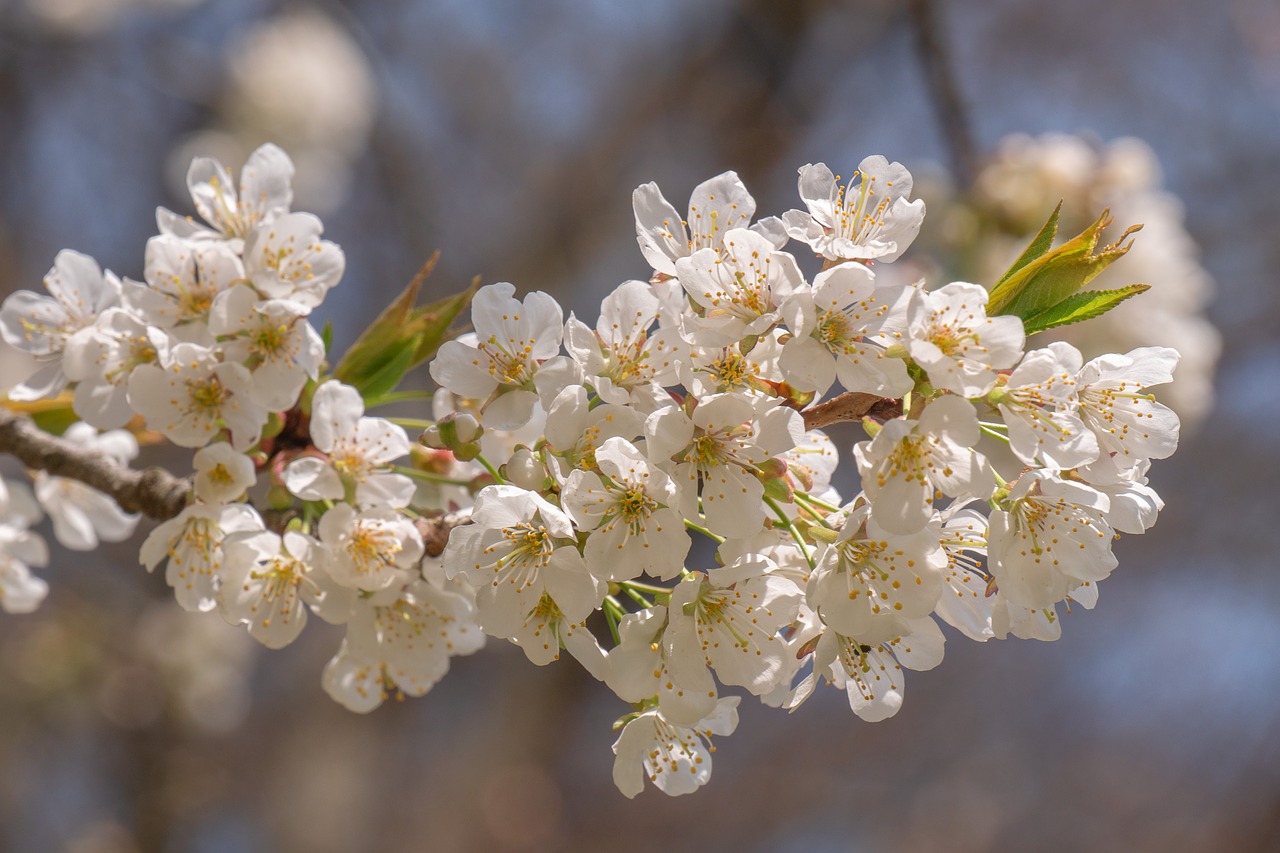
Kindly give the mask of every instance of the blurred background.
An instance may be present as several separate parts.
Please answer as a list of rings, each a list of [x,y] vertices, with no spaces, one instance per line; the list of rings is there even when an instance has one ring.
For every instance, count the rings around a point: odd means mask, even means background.
[[[905,162],[930,208],[924,232],[895,273],[990,282],[1060,200],[1077,231],[1104,208],[1148,227],[1108,282],[1155,285],[1128,320],[1089,330],[1095,350],[1167,343],[1185,354],[1171,399],[1185,418],[1182,449],[1151,476],[1169,506],[1148,536],[1119,543],[1120,570],[1104,584],[1098,609],[1067,615],[1061,642],[971,643],[950,632],[947,661],[931,673],[910,673],[904,710],[879,725],[858,721],[840,691],[826,690],[792,716],[744,700],[738,734],[720,741],[710,786],[673,801],[653,789],[628,802],[611,785],[611,722],[627,709],[568,661],[540,670],[501,643],[465,659],[428,696],[353,716],[324,696],[318,678],[341,633],[316,621],[289,649],[268,653],[214,615],[187,615],[137,563],[137,540],[84,555],[54,548],[50,597],[35,615],[0,617],[0,851],[125,851],[592,850],[894,851],[899,850],[1280,850],[1280,592],[1274,487],[1280,466],[1280,6],[1272,0],[961,0],[901,3],[890,0],[649,0],[409,0],[346,3],[251,0],[0,0],[0,296],[38,284],[60,248],[83,250],[117,273],[139,278],[157,204],[189,212],[183,177],[192,155],[211,154],[236,167],[261,141],[279,142],[298,162],[295,209],[317,212],[347,255],[347,276],[322,307],[340,352],[437,247],[444,255],[431,284],[442,295],[478,275],[552,293],[569,309],[594,318],[601,297],[621,281],[649,274],[634,242],[630,190],[653,179],[680,209],[697,181],[736,168],[767,214],[797,207],[795,168],[821,159],[845,175],[868,153]],[[836,433],[843,454],[860,435]]]

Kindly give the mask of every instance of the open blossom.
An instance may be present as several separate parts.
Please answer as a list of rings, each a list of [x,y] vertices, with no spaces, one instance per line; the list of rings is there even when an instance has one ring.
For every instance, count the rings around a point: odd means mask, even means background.
[[[709,528],[726,537],[746,537],[756,532],[764,522],[763,486],[757,474],[759,464],[798,445],[804,433],[802,418],[793,408],[775,407],[759,414],[752,399],[739,394],[729,393],[705,397],[690,415],[672,406],[649,415],[645,425],[648,453],[669,471],[681,491],[681,511],[686,519],[699,518],[699,497]]]
[[[844,263],[824,271],[815,278],[812,290],[795,292],[782,306],[782,314],[794,336],[784,346],[780,364],[789,381],[796,387],[815,390],[820,397],[838,379],[846,390],[897,398],[913,387],[904,360],[887,356],[885,346],[875,340],[876,336],[887,333],[900,333],[903,328],[902,302],[906,289],[901,287],[877,287],[874,273],[861,263]]]
[[[632,799],[643,790],[645,776],[659,789],[671,797],[693,792],[710,780],[712,765],[710,739],[713,735],[727,736],[735,730],[738,722],[737,707],[741,697],[727,697],[719,700],[710,714],[691,725],[679,725],[668,720],[659,707],[641,713],[627,722],[613,748],[616,757],[613,772],[613,779],[620,792]]]
[[[643,256],[657,272],[670,276],[677,275],[676,262],[702,249],[721,250],[727,231],[748,227],[757,205],[735,172],[728,171],[697,185],[691,195],[686,221],[663,196],[655,182],[644,183],[632,193],[637,237]],[[767,239],[773,248],[781,248],[787,240],[781,222],[775,217],[769,217],[749,227]]]
[[[887,262],[895,260],[907,249],[918,233],[925,213],[923,200],[907,201],[913,187],[912,175],[899,162],[890,163],[884,156],[874,155],[864,159],[848,182],[844,186],[825,164],[809,164],[799,170],[799,192],[809,211],[789,210],[783,217],[788,235],[810,245],[817,253],[830,260],[876,260]]]
[[[224,443],[217,443],[196,451],[193,462],[196,471],[193,486],[196,497],[203,502],[214,504],[229,503],[240,499],[250,487],[256,483],[256,472],[253,460]]]
[[[1077,391],[1081,416],[1094,432],[1104,453],[1110,456],[1117,467],[1126,469],[1141,460],[1167,458],[1177,449],[1180,425],[1177,414],[1154,399],[1147,389],[1152,386],[1170,382],[1179,357],[1177,351],[1166,347],[1141,347],[1123,355],[1113,354],[1101,356],[1084,365],[1077,378]]]
[[[278,216],[269,223],[251,232],[245,243],[244,258],[245,271],[254,288],[268,298],[288,300],[309,309],[319,306],[329,290],[338,284],[345,272],[345,254],[336,244],[322,239],[323,225],[315,215],[303,213],[289,213]]]
[[[954,502],[942,514],[942,530],[941,543],[948,561],[944,574],[944,590],[933,613],[973,641],[984,642],[993,636],[992,621],[996,598],[989,595],[989,578],[983,567],[987,553],[988,519],[966,502]]]
[[[536,608],[546,593],[570,623],[583,622],[605,596],[605,585],[589,572],[576,545],[575,532],[569,516],[535,493],[505,485],[488,486],[477,495],[472,514],[473,524],[454,529],[442,558],[446,574],[451,578],[461,575],[476,588],[481,625],[488,634],[506,638],[515,637],[525,628],[528,615]]]
[[[35,499],[24,483],[0,479],[0,610],[13,614],[33,612],[48,594],[48,583],[30,573],[31,566],[47,566],[49,556],[47,544],[39,535],[29,530],[42,516]]]
[[[287,531],[283,536],[266,530],[233,537],[224,544],[225,567],[218,597],[222,614],[232,624],[245,623],[250,635],[269,648],[281,648],[295,640],[307,622],[307,605],[319,608],[327,595],[353,598],[348,590],[334,586],[317,566],[319,547],[315,539],[295,531]]]
[[[1011,450],[1026,464],[1035,465],[1039,457],[1059,469],[1072,469],[1096,460],[1099,453],[1098,440],[1075,412],[1076,376],[1081,367],[1082,357],[1076,348],[1064,342],[1053,342],[1046,348],[1029,352],[1004,383],[991,392],[989,399],[996,404],[1008,428]]]
[[[325,355],[324,341],[307,320],[305,307],[287,300],[261,300],[253,289],[239,284],[225,293],[215,302],[210,319],[210,332],[223,339],[220,345],[225,360],[241,363],[248,367],[253,379],[252,392],[255,400],[270,411],[283,411],[295,405],[307,380],[316,378]]]
[[[885,423],[873,440],[855,445],[854,450],[864,490],[872,508],[871,513],[879,525],[891,533],[906,534],[923,529],[933,516],[935,496],[939,493],[958,498],[974,496],[985,498],[994,490],[995,484],[991,468],[985,457],[972,449],[980,437],[979,423],[972,404],[960,397],[946,394],[930,403],[918,419],[896,418]]]
[[[345,707],[362,714],[372,710],[395,691],[411,696],[423,696],[448,672],[450,657],[474,653],[484,645],[484,636],[475,623],[475,606],[461,593],[440,588],[419,577],[357,601],[347,624],[347,634],[338,653],[327,665],[321,682],[326,692]]]
[[[782,334],[781,329],[775,329],[753,341],[754,345],[744,352],[744,343],[736,342],[723,346],[691,346],[686,360],[678,366],[679,381],[699,399],[719,393],[736,392],[755,397],[761,394],[762,381],[780,384],[785,378],[778,365],[783,349],[778,339]],[[669,395],[663,405],[670,405]]]
[[[157,223],[162,234],[199,240],[229,240],[238,252],[243,240],[259,225],[288,212],[292,199],[293,164],[287,154],[275,145],[266,144],[254,151],[242,169],[238,192],[229,172],[221,163],[211,158],[195,158],[187,172],[187,184],[197,211],[208,226],[161,208],[157,212]]]
[[[1118,563],[1112,551],[1113,530],[1105,518],[1110,506],[1106,495],[1080,482],[1062,480],[1049,471],[1025,472],[1010,492],[1005,508],[991,513],[988,545],[991,571],[998,585],[1000,595],[1014,605],[1029,609],[1051,608],[1056,602],[1081,595],[1079,588],[1105,579]]]
[[[245,278],[240,258],[223,243],[196,243],[169,236],[156,236],[147,241],[145,273],[146,285],[126,280],[123,292],[124,302],[135,315],[152,325],[169,330],[178,338],[206,345],[210,343],[207,326],[210,311],[217,297]]]
[[[80,330],[93,326],[98,315],[119,303],[121,284],[113,274],[103,271],[90,256],[64,249],[56,256],[54,266],[43,278],[48,297],[24,289],[8,296],[0,308],[0,334],[8,344],[35,357],[40,369],[8,393],[13,400],[33,400],[56,394],[67,385],[67,377],[63,370],[64,350],[70,337]]]
[[[563,313],[553,298],[542,292],[529,293],[522,302],[514,298],[515,286],[505,282],[482,287],[473,298],[472,315],[475,333],[444,342],[430,366],[430,374],[441,386],[463,397],[488,401],[484,411],[485,426],[496,429],[516,429],[529,421],[539,397],[535,379],[542,361],[553,358],[559,353],[564,332]]]
[[[51,520],[55,537],[63,546],[73,550],[88,551],[96,549],[101,542],[119,542],[131,537],[141,517],[123,511],[110,496],[79,481],[40,472],[35,475],[34,485],[36,498]],[[130,432],[119,430],[99,434],[97,429],[85,423],[74,423],[63,434],[64,440],[123,465],[138,455],[138,442]]]
[[[942,573],[947,564],[947,557],[940,545],[938,531],[932,527],[904,536],[889,534],[877,525],[866,505],[855,510],[843,523],[836,541],[822,550],[807,589],[807,603],[821,615],[823,622],[843,635],[868,643],[877,643],[893,638],[897,618],[913,618],[927,615],[934,609],[942,590]]]
[[[130,376],[129,399],[135,410],[146,419],[149,427],[161,432],[175,444],[185,447],[201,447],[211,442],[224,426],[229,430],[232,447],[243,452],[257,443],[267,418],[267,411],[252,399],[252,379],[247,369],[240,364],[219,362],[215,350],[188,343],[181,343],[172,348],[167,365],[144,364],[136,368]]]
[[[686,317],[685,336],[694,343],[704,346],[728,346],[748,336],[762,334],[780,320],[778,310],[784,299],[806,285],[793,256],[777,250],[767,238],[746,229],[735,229],[725,234],[723,250],[702,249],[676,263],[678,276],[691,301],[703,311],[702,316]]]
[[[79,331],[67,341],[62,367],[68,379],[76,384],[73,405],[75,413],[86,422],[100,429],[113,429],[123,426],[135,415],[128,398],[128,381],[134,369],[141,365],[166,362],[172,338],[163,329],[148,325],[123,308],[110,308],[98,317],[94,324]]]
[[[363,417],[364,404],[357,389],[331,379],[319,387],[313,397],[310,430],[314,447],[328,455],[326,459],[304,457],[291,462],[285,470],[284,483],[290,491],[304,500],[341,499],[346,492],[345,480],[353,485],[356,503],[364,507],[405,507],[413,497],[415,486],[410,477],[387,470],[388,463],[409,454],[409,442],[403,428],[383,418]]]
[[[643,433],[644,421],[642,415],[631,407],[607,403],[591,408],[588,392],[582,385],[570,385],[562,390],[555,398],[548,411],[544,432],[549,451],[559,459],[561,468],[568,471],[578,468],[595,468],[595,451],[611,438],[633,439]]]
[[[670,327],[650,331],[660,312],[660,302],[648,283],[628,280],[602,300],[600,317],[594,330],[572,315],[565,324],[565,347],[581,366],[602,400],[610,403],[635,405],[643,412],[653,411],[669,398],[662,388],[677,382],[676,367],[688,347]]]
[[[603,580],[627,580],[646,574],[666,580],[680,574],[691,543],[681,516],[676,509],[677,487],[668,475],[650,462],[629,441],[614,437],[604,442],[594,454],[600,473],[578,470],[572,472],[562,490],[562,502],[581,530],[590,532],[584,552],[588,568]]]
[[[669,609],[661,604],[629,614],[621,619],[618,628],[620,642],[607,654],[602,679],[621,700],[635,704],[657,702],[666,720],[690,726],[713,712],[719,696],[703,655],[693,654],[672,655],[672,647],[664,638],[669,622]]]
[[[177,603],[188,611],[208,611],[216,607],[224,558],[223,545],[229,535],[264,530],[263,522],[255,510],[246,503],[224,505],[193,504],[187,507],[176,517],[162,523],[151,532],[141,546],[140,561],[150,571],[166,559],[166,581],[174,590]]]
[[[925,370],[934,388],[969,397],[981,396],[994,387],[999,369],[1012,367],[1021,357],[1025,337],[1021,319],[1014,316],[986,317],[988,293],[981,285],[955,282],[934,291],[915,290],[908,305],[908,349],[912,359]]]
[[[869,722],[877,722],[894,716],[902,705],[905,689],[902,669],[923,671],[935,668],[943,658],[945,638],[935,622],[927,617],[899,620],[892,639],[874,644],[864,643],[833,630],[826,630],[818,640],[814,653],[813,672],[788,704],[793,709],[809,696],[817,677],[824,677],[837,687],[845,689],[852,709],[859,718]]]
[[[409,519],[388,508],[380,507],[357,511],[351,504],[339,503],[324,513],[318,526],[319,537],[324,545],[324,568],[337,584],[344,587],[369,591],[382,590],[404,580],[407,574],[423,556],[424,547],[420,534]]]
[[[757,696],[772,691],[789,673],[787,644],[776,633],[795,619],[804,594],[794,582],[776,571],[777,566],[769,559],[752,555],[740,559],[730,566],[690,575],[672,591],[668,626],[664,639],[668,646],[668,659],[675,662],[675,670],[692,680],[687,682],[696,689],[700,680],[706,682],[699,694],[708,692],[710,676],[703,667],[710,667],[723,684],[741,686]]]

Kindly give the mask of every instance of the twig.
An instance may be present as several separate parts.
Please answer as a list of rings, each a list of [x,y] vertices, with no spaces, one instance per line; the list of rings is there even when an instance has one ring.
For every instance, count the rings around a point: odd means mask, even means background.
[[[450,531],[456,527],[471,523],[471,518],[469,512],[451,512],[440,516],[415,519],[415,524],[423,539],[426,554],[431,557],[437,557],[442,554],[448,541]]]
[[[916,38],[917,51],[941,132],[948,148],[955,179],[963,187],[969,187],[977,171],[978,159],[970,121],[952,69],[949,47],[941,35],[938,11],[934,0],[908,0],[908,11]]]
[[[178,515],[186,505],[191,489],[191,481],[177,478],[163,469],[154,467],[138,470],[117,464],[114,460],[100,455],[45,432],[24,415],[0,407],[0,453],[11,453],[29,468],[80,481],[109,495],[126,512],[140,512],[154,519],[165,520]]]
[[[845,392],[830,400],[802,412],[806,430],[819,429],[840,422],[860,421],[864,417],[870,416],[882,422],[902,415],[902,401],[861,392]]]

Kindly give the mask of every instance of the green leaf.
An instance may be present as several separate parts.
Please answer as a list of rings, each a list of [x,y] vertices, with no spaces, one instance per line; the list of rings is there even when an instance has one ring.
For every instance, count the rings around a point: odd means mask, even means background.
[[[439,256],[437,251],[405,289],[364,331],[335,367],[333,374],[335,378],[358,389],[366,401],[383,398],[395,389],[408,371],[434,355],[442,343],[458,334],[451,327],[458,315],[468,307],[479,284],[478,278],[464,291],[443,298],[425,306],[415,306],[424,283],[435,267]]]
[[[993,293],[1015,274],[1033,261],[1037,260],[1049,251],[1056,236],[1058,228],[1058,223],[1063,203],[1061,199],[1050,217],[1021,255],[1001,277],[993,289]]]
[[[433,397],[434,392],[427,390],[406,390],[408,391],[391,392],[376,396],[370,396],[365,399],[366,408],[370,409],[380,406],[401,402],[428,400]]]
[[[1043,248],[1045,236],[1052,237],[1050,225],[1056,225],[1056,214],[1009,271],[991,291],[987,309],[989,315],[1014,315],[1026,320],[1057,305],[1080,290],[1108,266],[1127,252],[1133,243],[1123,241],[1143,226],[1137,225],[1129,227],[1116,242],[1098,249],[1101,232],[1113,222],[1107,210],[1082,233],[1056,248],[1042,252],[1034,258],[1029,257]]]
[[[332,321],[327,321],[324,326],[321,335],[324,351],[327,355],[331,349],[333,334],[333,326]]]
[[[1099,316],[1114,308],[1122,302],[1151,288],[1148,284],[1133,284],[1119,289],[1103,291],[1092,291],[1073,294],[1051,308],[1024,320],[1026,334],[1031,334],[1053,328],[1079,322]]]

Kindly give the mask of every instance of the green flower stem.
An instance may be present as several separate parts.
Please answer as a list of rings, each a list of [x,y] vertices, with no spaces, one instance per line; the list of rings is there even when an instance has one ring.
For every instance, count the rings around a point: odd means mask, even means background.
[[[985,434],[1000,440],[1006,443],[1006,444],[1011,442],[1008,436],[985,426],[985,425],[980,424],[980,430]]]
[[[499,472],[495,466],[487,460],[483,454],[477,454],[474,460],[481,464],[490,474],[498,484],[507,484],[508,482]]]
[[[716,534],[704,526],[700,525],[693,521],[686,518],[683,522],[687,528],[700,533],[710,538],[718,544],[722,544],[726,539]]]
[[[392,423],[408,429],[426,429],[434,425],[435,421],[413,418],[391,417],[386,419]]]
[[[406,466],[394,466],[395,472],[417,479],[438,484],[466,487],[470,485],[472,481],[448,477]]]
[[[613,596],[607,596],[603,602],[603,608],[609,628],[612,637],[615,645],[620,644],[620,635],[618,629],[618,623],[626,613],[620,602]]]
[[[816,569],[816,563],[803,537],[791,519],[785,512],[775,499],[765,496],[764,501],[775,513],[794,539],[811,570]]]
[[[644,597],[641,593],[624,583],[620,583],[622,591],[639,604],[643,608],[652,608],[653,602]]]

